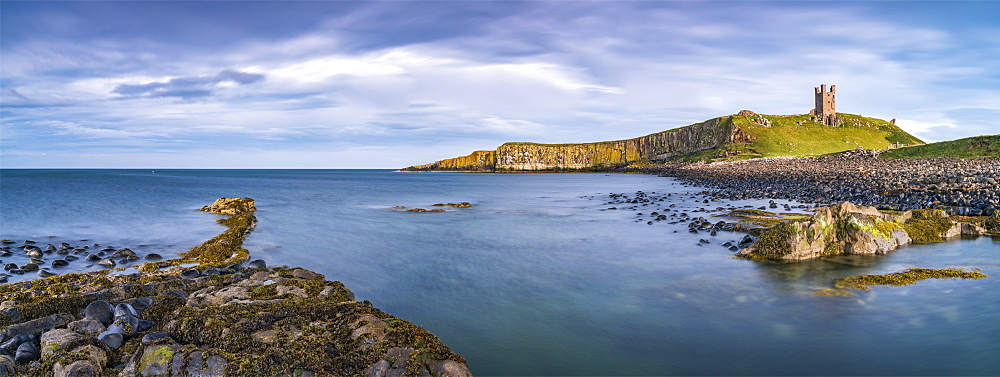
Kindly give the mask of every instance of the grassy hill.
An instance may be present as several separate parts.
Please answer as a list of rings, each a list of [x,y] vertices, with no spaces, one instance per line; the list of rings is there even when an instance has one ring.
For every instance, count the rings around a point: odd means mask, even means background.
[[[858,149],[887,149],[895,145],[920,145],[924,143],[888,121],[851,114],[836,114],[840,122],[836,127],[822,124],[809,115],[778,116],[757,114],[751,115],[735,115],[730,117],[731,122],[752,137],[754,141],[743,143],[731,143],[707,150],[683,156],[678,159],[686,161],[736,159],[735,160],[765,157],[794,156],[814,156]]]
[[[897,158],[949,157],[969,158],[982,157],[1000,157],[1000,135],[986,135],[960,139],[951,141],[947,141],[896,149],[883,153],[880,157]]]
[[[468,155],[405,168],[401,171],[599,171],[634,165],[640,165],[670,160],[695,161],[737,160],[764,157],[793,156],[815,156],[859,149],[883,150],[902,145],[920,145],[924,143],[887,121],[850,114],[837,114],[837,125],[824,125],[811,115],[764,115],[743,111],[736,115],[723,116],[687,126],[630,139],[590,143],[548,144],[517,142],[505,143],[492,151],[478,151]]]

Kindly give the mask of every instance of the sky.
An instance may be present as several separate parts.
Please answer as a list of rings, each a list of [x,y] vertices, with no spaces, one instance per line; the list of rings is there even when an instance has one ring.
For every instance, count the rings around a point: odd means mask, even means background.
[[[902,128],[929,143],[1000,132],[1000,1],[362,1],[166,1],[4,1],[0,1],[0,168],[399,168],[495,148],[506,141],[565,143],[626,139],[683,126],[746,109],[765,114],[802,114],[813,107],[813,88],[822,84],[837,85],[837,111],[896,121]]]

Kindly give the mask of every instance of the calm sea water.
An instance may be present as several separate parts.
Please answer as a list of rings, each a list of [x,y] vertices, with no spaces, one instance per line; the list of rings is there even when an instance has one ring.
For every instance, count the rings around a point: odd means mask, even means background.
[[[694,195],[702,189],[685,186],[672,179],[641,175],[568,174],[417,174],[378,170],[156,170],[3,170],[0,174],[0,237],[49,243],[98,243],[169,256],[182,252],[222,231],[214,216],[196,210],[219,197],[253,197],[257,200],[259,225],[246,244],[253,257],[279,264],[307,267],[343,283],[379,308],[429,329],[465,358],[478,375],[1000,375],[1000,240],[985,238],[903,248],[886,256],[833,259],[795,264],[769,264],[736,259],[720,244],[743,236],[725,231],[716,236],[687,233],[685,224],[647,224],[642,214],[672,207],[674,213],[723,206],[759,206],[762,202],[704,203]],[[980,268],[991,277],[979,280],[931,280],[907,287],[879,287],[855,297],[817,297],[810,294],[841,276],[898,271],[911,266]],[[640,191],[674,194],[669,201],[635,209],[608,210],[607,194]],[[474,206],[440,213],[392,212],[392,206],[426,207],[438,202],[473,202]],[[79,261],[58,272],[86,267]],[[712,244],[697,246],[702,237]]]

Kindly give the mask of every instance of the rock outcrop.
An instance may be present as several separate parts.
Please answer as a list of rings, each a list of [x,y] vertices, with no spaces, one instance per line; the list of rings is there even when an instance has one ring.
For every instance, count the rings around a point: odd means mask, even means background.
[[[634,162],[663,160],[672,157],[696,152],[731,143],[751,142],[753,138],[732,122],[732,117],[719,117],[697,124],[627,140],[574,144],[547,144],[512,142],[503,144],[494,151],[477,151],[469,155],[440,161],[430,164],[408,167],[401,171],[471,171],[476,172],[609,169],[624,166]]]
[[[773,226],[762,233],[759,240],[751,246],[740,251],[737,256],[754,259],[789,261],[798,261],[833,255],[852,254],[884,254],[906,244],[940,242],[963,234],[977,236],[991,233],[982,224],[954,221],[943,210],[913,210],[900,213],[885,213],[871,207],[856,206],[848,201],[830,206],[818,208],[811,217],[803,221],[785,221]]]

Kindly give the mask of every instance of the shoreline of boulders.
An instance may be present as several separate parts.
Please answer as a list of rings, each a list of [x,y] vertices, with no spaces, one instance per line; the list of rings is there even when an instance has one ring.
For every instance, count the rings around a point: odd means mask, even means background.
[[[873,154],[860,151],[817,157],[786,157],[710,163],[669,163],[624,169],[623,172],[644,173],[676,178],[693,185],[711,189],[704,193],[714,198],[732,200],[755,199],[784,199],[820,205],[827,205],[847,201],[858,205],[871,206],[883,210],[941,209],[951,215],[972,216],[991,216],[1000,208],[1000,158],[926,158],[904,159],[880,158]]]
[[[143,263],[136,272],[109,269],[80,273],[69,273],[33,280],[0,285],[0,376],[174,376],[300,376],[361,375],[375,377],[410,375],[431,376],[471,376],[464,359],[423,328],[378,310],[369,301],[357,301],[353,293],[340,282],[326,280],[323,275],[302,268],[268,267],[263,260],[246,261],[242,240],[254,227],[252,198],[221,199],[202,210],[232,216],[218,221],[229,228],[223,233],[175,259]]]

